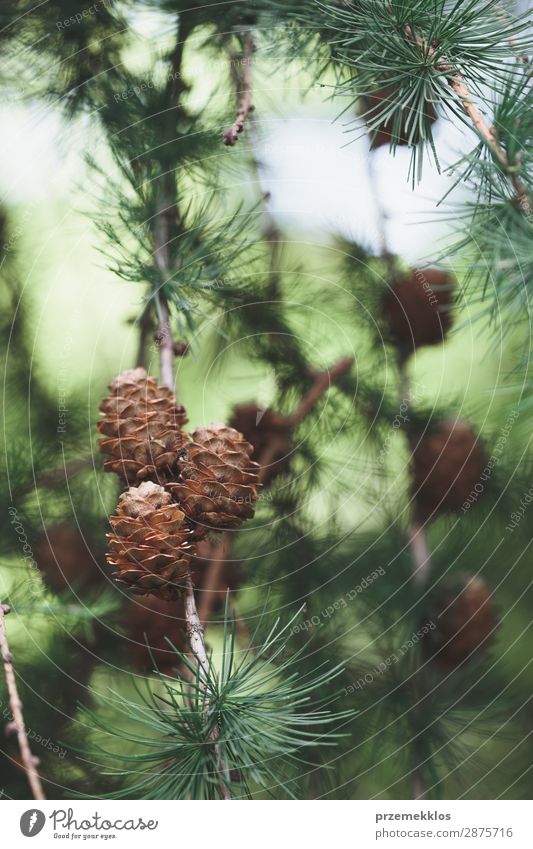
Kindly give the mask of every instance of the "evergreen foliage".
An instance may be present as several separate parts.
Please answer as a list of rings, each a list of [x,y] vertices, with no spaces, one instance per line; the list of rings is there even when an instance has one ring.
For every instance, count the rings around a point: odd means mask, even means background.
[[[254,520],[201,543],[193,573],[208,652],[207,666],[173,635],[191,624],[181,609],[170,615],[164,647],[171,653],[172,675],[159,670],[149,622],[132,635],[127,619],[133,600],[111,583],[105,559],[105,535],[119,495],[118,482],[103,474],[94,436],[98,401],[114,374],[98,375],[96,387],[84,373],[69,401],[68,435],[57,434],[57,399],[48,376],[35,360],[31,336],[36,313],[24,293],[22,247],[13,248],[9,197],[2,217],[1,318],[5,394],[0,508],[1,600],[13,608],[6,620],[30,744],[38,734],[53,744],[32,743],[45,791],[51,798],[483,798],[495,794],[519,799],[529,794],[531,659],[527,644],[531,598],[530,455],[527,416],[532,403],[528,370],[533,262],[533,139],[530,20],[496,0],[384,0],[198,3],[169,0],[99,3],[83,10],[75,0],[35,4],[20,0],[0,7],[0,45],[5,91],[12,89],[21,65],[23,99],[61,110],[67,128],[84,121],[97,128],[99,143],[89,158],[93,212],[109,276],[126,292],[123,318],[138,340],[134,362],[116,361],[116,372],[141,365],[165,381],[165,351],[177,367],[177,400],[191,408],[202,388],[230,384],[237,358],[253,369],[253,386],[265,375],[274,388],[267,403],[236,393],[218,416],[237,420],[243,399],[258,405],[245,439],[266,445],[254,457],[264,472]],[[457,235],[435,256],[435,265],[462,267],[452,322],[465,306],[492,318],[493,341],[501,330],[509,370],[486,403],[468,395],[436,397],[416,382],[419,358],[398,350],[384,301],[404,274],[423,277],[429,269],[410,270],[404,258],[338,238],[312,252],[282,230],[262,184],[261,121],[272,105],[262,91],[264,76],[288,63],[336,104],[355,135],[366,131],[374,148],[386,125],[391,154],[406,144],[412,153],[409,177],[415,190],[429,168],[447,168],[469,196],[459,205],[452,190],[440,206],[457,224]],[[420,494],[412,484],[417,460],[438,424],[467,420],[478,450],[451,456],[458,423],[433,464],[444,481],[439,506],[421,520]],[[447,581],[467,589],[474,577],[489,589],[484,604],[459,624],[457,641],[442,639]],[[0,785],[9,798],[29,797],[15,739],[10,737],[0,757]],[[435,119],[463,126],[472,150],[453,164],[435,140]],[[141,40],[135,15],[154,15],[158,38]],[[150,675],[135,666],[131,642],[151,653]],[[80,534],[63,549],[52,539],[58,526]],[[225,129],[244,124],[235,144],[224,145]],[[9,694],[0,680],[0,707],[9,722]],[[489,636],[471,650],[472,623]],[[192,66],[204,68],[207,91],[201,91]],[[431,350],[448,350],[444,331]],[[473,322],[473,336],[487,332],[482,322]],[[128,317],[131,291],[139,309]]]

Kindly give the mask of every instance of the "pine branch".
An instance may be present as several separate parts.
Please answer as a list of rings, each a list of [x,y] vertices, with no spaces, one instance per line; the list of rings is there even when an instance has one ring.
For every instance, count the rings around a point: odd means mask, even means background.
[[[39,800],[45,800],[45,796],[37,767],[39,760],[32,754],[27,736],[22,709],[22,704],[19,696],[12,662],[13,658],[9,646],[5,624],[5,616],[12,610],[8,605],[0,604],[0,651],[2,656],[11,712],[13,719],[8,728],[17,735],[22,762],[34,799]]]
[[[302,613],[302,608],[283,626],[277,620],[264,637],[259,636],[265,627],[262,616],[245,651],[236,648],[236,627],[226,608],[220,670],[210,668],[208,681],[209,705],[206,712],[204,682],[160,675],[158,690],[149,692],[140,705],[114,692],[114,702],[120,718],[128,717],[127,732],[122,720],[113,726],[87,711],[94,723],[108,735],[137,743],[141,751],[119,756],[119,760],[131,766],[126,771],[117,766],[117,755],[100,749],[116,774],[132,775],[131,765],[135,764],[133,785],[112,794],[112,798],[124,798],[140,792],[143,799],[216,799],[232,778],[238,798],[251,797],[250,783],[271,793],[278,787],[295,799],[291,786],[299,781],[302,765],[309,766],[306,751],[335,744],[345,735],[338,730],[342,722],[354,718],[354,710],[334,712],[330,707],[341,694],[338,690],[332,694],[329,686],[344,671],[341,664],[332,667],[327,663],[315,663],[311,670],[298,668],[306,645],[291,652],[287,650],[293,624]],[[178,660],[194,673],[188,658],[174,649]],[[212,777],[220,774],[220,763],[224,765],[224,779]],[[217,748],[210,745],[216,734]],[[148,728],[155,733],[147,735]]]
[[[464,76],[459,70],[453,68],[444,58],[435,64],[435,69],[446,76],[448,82],[460,101],[464,111],[470,120],[473,128],[501,166],[504,173],[512,185],[521,209],[529,217],[533,216],[533,212],[527,189],[522,180],[516,166],[511,165],[506,153],[499,143],[493,130],[488,124],[480,109],[475,103]],[[436,46],[429,44],[408,25],[404,28],[409,41],[416,43],[424,57],[431,60],[437,52]]]

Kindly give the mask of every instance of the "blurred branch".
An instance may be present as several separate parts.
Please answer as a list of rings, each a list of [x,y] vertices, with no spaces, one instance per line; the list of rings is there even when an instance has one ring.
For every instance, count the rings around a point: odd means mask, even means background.
[[[431,571],[431,557],[424,525],[419,523],[412,515],[407,532],[409,545],[413,561],[413,568],[412,572],[414,584],[421,589],[428,583]],[[400,354],[398,358],[399,388],[400,403],[404,403],[410,399],[411,393],[410,382],[405,361]],[[411,443],[408,436],[409,445]]]
[[[351,368],[354,362],[354,357],[348,356],[341,359],[329,369],[317,375],[312,386],[302,399],[296,410],[285,419],[287,427],[292,429],[298,425],[311,411],[318,402],[324,393],[341,377]]]
[[[138,323],[139,329],[139,337],[136,361],[136,366],[148,369],[148,357],[147,352],[148,344],[154,330],[154,323],[150,302],[143,309]]]
[[[427,536],[424,526],[418,523],[415,519],[411,519],[408,529],[408,540],[413,560],[413,580],[417,587],[422,588],[428,583],[431,572],[431,556],[427,541]]]
[[[315,375],[313,384],[293,413],[288,416],[277,416],[276,425],[289,431],[295,428],[312,410],[326,391],[342,376],[350,369],[354,361],[354,357],[344,357],[330,368]],[[210,545],[210,549],[206,553],[205,558],[208,562],[200,607],[200,619],[202,623],[207,624],[220,586],[220,581],[224,573],[224,562],[230,557],[233,537],[228,534],[222,534],[220,538]],[[278,455],[280,444],[284,446],[286,442],[285,436],[281,435],[277,438],[273,434],[268,445],[257,459],[260,468],[259,475],[259,483],[263,482],[269,467]]]
[[[39,475],[38,479],[21,485],[13,491],[13,500],[29,494],[38,488],[54,488],[66,480],[76,475],[93,467],[93,455],[82,458],[74,459],[66,463],[61,467]]]
[[[0,603],[0,650],[2,657],[9,699],[9,706],[13,718],[6,728],[6,733],[15,733],[17,737],[22,761],[34,799],[43,801],[46,797],[43,790],[41,780],[37,768],[39,761],[32,753],[29,744],[22,711],[22,704],[19,696],[12,662],[13,658],[9,646],[5,624],[5,617],[10,611],[10,606]]]
[[[234,146],[237,141],[240,134],[243,130],[245,122],[249,114],[254,108],[251,102],[252,90],[252,57],[254,50],[254,45],[251,33],[247,33],[244,37],[243,56],[244,69],[242,81],[242,92],[236,119],[233,125],[224,131],[223,138],[223,143],[227,146]]]

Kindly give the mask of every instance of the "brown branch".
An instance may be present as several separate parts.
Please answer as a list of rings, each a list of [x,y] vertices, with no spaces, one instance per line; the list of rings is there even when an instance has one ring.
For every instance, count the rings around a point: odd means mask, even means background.
[[[353,357],[344,357],[326,371],[313,374],[314,380],[313,384],[293,413],[288,416],[279,416],[276,423],[278,427],[285,429],[285,432],[293,429],[309,414],[325,392],[343,375],[350,369],[354,361]],[[200,607],[200,621],[206,625],[209,620],[225,561],[231,552],[231,539],[225,534],[211,546],[210,552],[205,557],[209,559]],[[259,468],[259,481],[261,484],[268,473],[268,468],[277,458],[280,447],[286,446],[286,438],[283,434],[278,437],[273,436],[258,460]]]
[[[37,767],[39,760],[32,753],[29,745],[22,710],[22,705],[18,692],[12,661],[13,659],[9,647],[5,623],[5,616],[11,611],[8,605],[0,604],[0,651],[2,658],[9,699],[9,706],[13,719],[10,725],[17,736],[22,762],[34,799],[39,800],[45,800],[45,796]]]
[[[339,360],[336,364],[317,375],[311,387],[292,414],[285,418],[285,422],[288,428],[294,428],[307,416],[318,402],[324,393],[342,376],[349,371],[355,361],[353,357],[348,356]]]
[[[175,391],[174,362],[175,355],[174,350],[174,345],[170,325],[170,318],[167,300],[161,292],[158,294],[160,314],[160,320],[157,333],[157,340],[159,348],[159,353],[161,377],[162,384],[173,391]]]
[[[247,117],[254,108],[251,102],[252,86],[252,57],[254,49],[253,39],[250,33],[247,33],[244,38],[244,43],[243,58],[244,68],[242,80],[242,91],[237,114],[236,119],[233,125],[224,131],[223,136],[223,143],[227,146],[234,146],[237,141],[240,134],[243,130]]]
[[[147,356],[148,343],[154,331],[154,324],[151,307],[151,304],[147,304],[143,309],[138,323],[139,329],[139,336],[136,360],[136,366],[148,369],[148,354]]]
[[[526,187],[515,169],[516,166],[512,166],[504,150],[501,146],[493,130],[474,101],[463,74],[443,59],[436,64],[436,70],[445,75],[451,87],[460,100],[461,104],[473,127],[503,169],[513,188],[522,209],[530,217],[533,212]],[[436,46],[427,44],[421,36],[414,34],[411,26],[405,26],[405,32],[410,41],[416,43],[424,55],[429,59],[434,58],[436,51]]]

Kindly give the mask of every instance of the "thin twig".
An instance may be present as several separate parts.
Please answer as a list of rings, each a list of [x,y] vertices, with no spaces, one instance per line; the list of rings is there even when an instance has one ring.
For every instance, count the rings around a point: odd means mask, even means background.
[[[206,649],[202,625],[197,610],[192,580],[189,575],[183,585],[183,597],[187,636],[192,653],[195,657],[201,671],[200,678],[206,691],[208,684],[210,673],[210,664]],[[165,298],[160,293],[159,300],[161,315],[159,329],[162,335],[159,347],[161,378],[162,383],[173,392],[175,391],[173,365],[175,353],[175,343],[172,336],[168,306]],[[159,263],[164,263],[168,256],[164,239],[168,231],[163,224],[158,231],[160,241],[156,245],[156,254]],[[216,742],[220,736],[216,725],[211,735],[221,772],[227,777],[227,768],[219,746]],[[227,780],[218,782],[221,794],[224,799],[231,799]],[[205,705],[205,712],[209,712],[209,699],[206,692]]]
[[[425,527],[412,515],[408,528],[408,541],[413,561],[413,580],[416,586],[421,589],[428,583],[431,572],[431,557]],[[398,360],[399,380],[399,388],[400,404],[407,403],[411,396],[410,382],[405,361],[400,356]],[[408,441],[412,448],[411,440]]]
[[[20,698],[18,692],[12,661],[13,659],[9,647],[5,623],[5,617],[10,611],[10,606],[0,603],[0,652],[2,656],[5,676],[9,698],[9,705],[12,717],[12,727],[17,736],[22,762],[34,799],[42,801],[46,798],[43,789],[40,776],[37,769],[38,759],[31,752],[26,731]]]
[[[254,108],[251,102],[252,88],[252,57],[254,49],[253,38],[249,32],[244,36],[243,55],[244,68],[242,80],[242,91],[237,114],[236,119],[233,125],[224,131],[223,138],[223,143],[227,146],[231,146],[235,145],[242,130],[249,114]]]
[[[414,519],[411,519],[408,529],[408,539],[413,561],[413,581],[417,587],[422,588],[427,585],[431,572],[431,557],[424,526]]]
[[[160,289],[158,293],[159,317],[158,334],[157,332],[162,383],[173,392],[175,391],[174,364],[174,345],[170,323],[170,317],[167,300],[164,292]],[[160,207],[156,218],[154,238],[154,256],[161,272],[165,277],[169,272],[169,251],[168,246],[169,238],[168,215],[164,197],[160,199]]]
[[[185,583],[183,597],[184,603],[187,635],[190,644],[191,650],[204,674],[206,682],[208,679],[210,667],[203,636],[203,628],[197,610],[192,581],[189,575]]]
[[[387,228],[388,216],[383,205],[377,183],[377,177],[374,166],[374,158],[370,153],[367,157],[367,171],[376,209],[377,217],[377,231],[380,255],[386,265],[390,279],[388,284],[392,283],[396,271],[395,264],[395,256],[390,250],[387,235]]]
[[[504,150],[501,146],[493,130],[490,126],[474,101],[463,74],[443,59],[435,65],[436,70],[445,75],[451,87],[458,97],[465,112],[477,133],[502,167],[513,188],[522,210],[530,217],[533,213],[527,189],[520,176],[511,164]],[[414,34],[411,26],[406,26],[405,31],[408,38],[416,43],[424,55],[429,59],[433,58],[436,52],[436,47],[428,44],[421,36]]]

